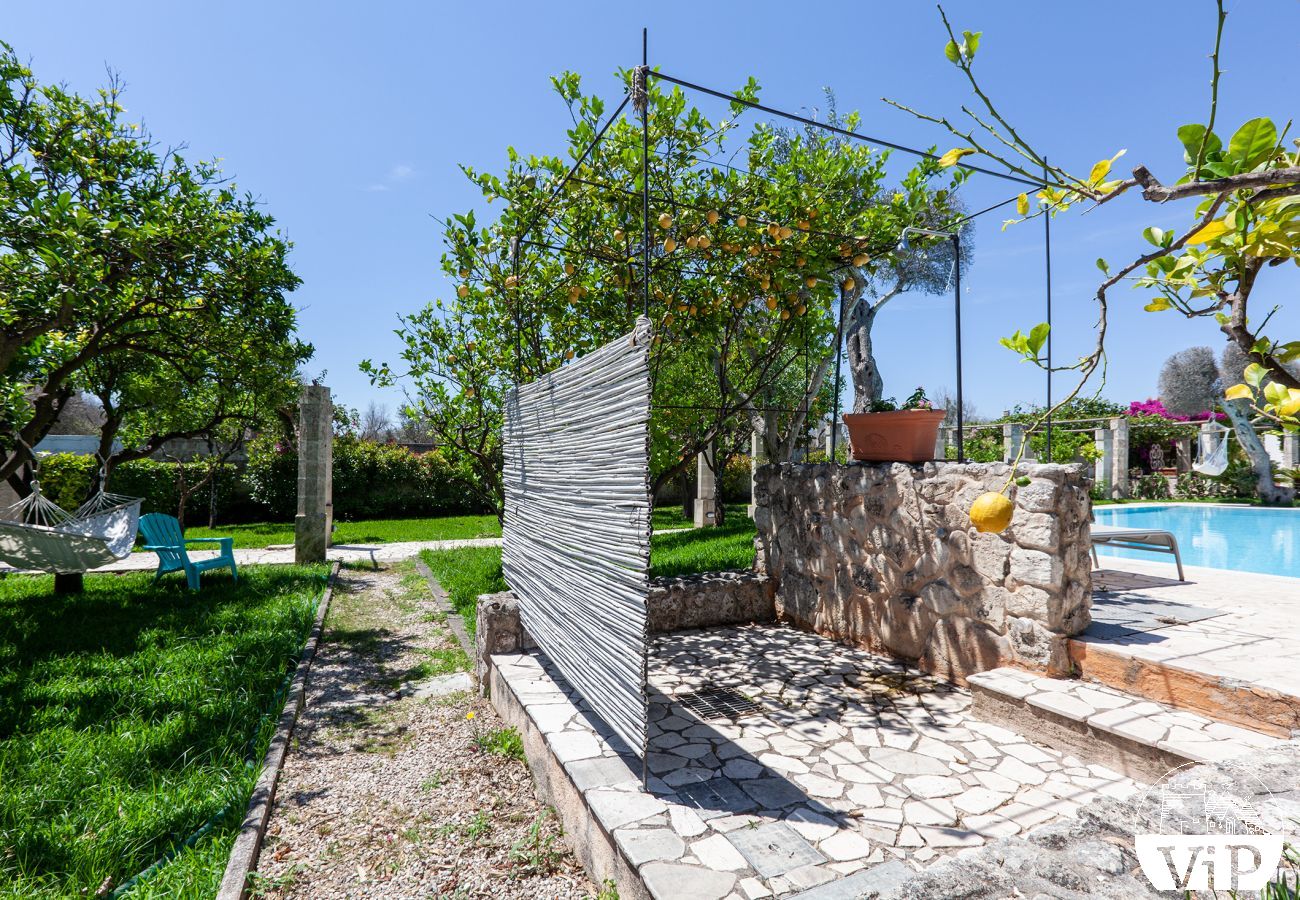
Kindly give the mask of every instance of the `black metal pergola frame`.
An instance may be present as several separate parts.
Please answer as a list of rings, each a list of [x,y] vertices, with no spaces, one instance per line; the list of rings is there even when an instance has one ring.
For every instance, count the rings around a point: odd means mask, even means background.
[[[642,28],[642,64],[634,69],[630,90],[598,130],[595,136],[511,243],[512,272],[517,276],[520,244],[533,244],[526,238],[561,191],[567,186],[630,102],[641,118],[642,134],[642,262],[643,315],[650,315],[652,273],[650,239],[649,82],[652,78],[786,120],[875,146],[934,160],[941,159],[938,154],[842,128],[812,118],[749,100],[662,72],[650,70],[648,59],[648,29]],[[963,360],[961,298],[961,227],[968,222],[1017,201],[1019,194],[958,219],[949,232],[907,226],[900,237],[900,244],[911,232],[952,241],[954,255],[953,296],[955,337],[956,417],[956,459],[964,462]],[[1050,213],[1044,211],[1045,312],[1049,328],[1046,343],[1046,408],[1050,411],[1052,399],[1052,294]],[[831,459],[835,454],[839,433],[842,355],[844,348],[843,320],[846,295],[841,285],[837,319]],[[1036,181],[993,169],[959,162],[961,168],[1034,190],[1057,187],[1049,182],[1046,167],[1043,181]],[[1049,411],[1045,424],[1047,457],[1051,458],[1053,422]],[[516,303],[516,367],[521,356],[521,321]]]

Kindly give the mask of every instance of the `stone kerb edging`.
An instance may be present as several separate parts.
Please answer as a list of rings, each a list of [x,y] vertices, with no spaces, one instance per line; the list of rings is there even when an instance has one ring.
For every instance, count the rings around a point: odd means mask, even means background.
[[[315,622],[301,653],[277,727],[263,759],[260,775],[252,793],[246,813],[232,848],[216,900],[242,900],[246,895],[249,875],[255,871],[276,790],[294,727],[305,702],[306,681],[319,644],[341,563],[336,562],[332,565],[327,585],[318,607]]]
[[[450,603],[447,592],[438,582],[424,561],[416,555],[414,562],[416,570],[428,582],[434,602],[446,617],[449,628],[468,657],[475,659],[475,646],[468,633],[463,618]]]

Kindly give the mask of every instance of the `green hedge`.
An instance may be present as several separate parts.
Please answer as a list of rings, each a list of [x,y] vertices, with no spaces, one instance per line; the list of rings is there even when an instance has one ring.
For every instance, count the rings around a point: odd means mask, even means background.
[[[176,514],[179,506],[178,464],[166,461],[141,460],[118,465],[109,477],[108,491],[143,498],[142,511]],[[66,510],[75,509],[85,498],[90,487],[97,463],[93,457],[70,454],[52,454],[41,459],[41,480],[43,492]],[[214,480],[219,515],[228,522],[232,515],[241,518],[254,511],[236,500],[240,491],[238,467],[228,463],[221,465]],[[192,521],[205,520],[210,498],[210,485],[205,485],[190,496],[187,515]],[[209,469],[205,461],[183,463],[187,485],[204,479]]]
[[[333,497],[335,517],[342,520],[444,515],[482,512],[455,468],[437,451],[418,455],[400,446],[379,444],[346,437],[336,439],[334,447]],[[297,453],[271,444],[254,443],[246,467],[222,463],[214,480],[218,522],[292,521],[297,509]],[[116,466],[107,485],[111,492],[143,498],[142,511],[177,515],[179,500],[177,462],[142,460]],[[73,510],[85,499],[97,462],[87,455],[53,454],[41,460],[41,480],[45,494],[65,509]],[[190,524],[206,523],[211,489],[206,485],[191,495],[186,513]],[[183,462],[187,484],[200,480],[208,473],[206,461]]]
[[[480,512],[457,469],[436,451],[417,455],[405,448],[344,437],[335,439],[333,474],[333,516],[345,520],[385,517],[424,516]],[[291,519],[296,512],[297,452],[282,446],[259,442],[250,449],[245,478],[252,499],[263,508],[270,519],[280,521]]]

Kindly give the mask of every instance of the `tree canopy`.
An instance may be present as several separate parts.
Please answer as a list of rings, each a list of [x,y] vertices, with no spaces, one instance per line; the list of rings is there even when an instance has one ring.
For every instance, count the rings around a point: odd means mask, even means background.
[[[642,126],[634,110],[607,121],[604,101],[583,91],[578,75],[566,72],[552,81],[570,114],[567,157],[526,155],[512,147],[500,174],[463,168],[488,203],[504,203],[495,220],[482,225],[470,211],[444,221],[442,268],[457,284],[455,298],[439,300],[401,320],[401,364],[363,363],[378,384],[411,378],[416,409],[440,443],[473,459],[483,495],[499,503],[500,419],[504,392],[628,332],[643,308],[646,274],[642,253],[650,246],[650,316],[657,332],[651,358],[655,383],[652,454],[657,484],[676,475],[702,450],[722,440],[737,444],[764,414],[784,453],[825,407],[824,362],[834,351],[838,303],[853,304],[865,292],[872,273],[891,262],[905,226],[957,216],[952,194],[966,175],[924,158],[890,186],[889,153],[815,129],[788,133],[761,121],[744,125],[747,108],[736,102],[716,121],[689,103],[680,88],[665,89],[651,76],[645,92],[648,118],[650,227],[646,231],[642,206]],[[760,89],[751,78],[734,96],[753,100]],[[635,72],[625,71],[618,78],[631,93]],[[841,128],[856,129],[858,116],[840,118]],[[575,160],[582,160],[572,178],[563,178]]]
[[[294,395],[297,367],[311,355],[311,347],[295,338],[296,313],[285,297],[300,283],[286,263],[290,245],[274,231],[274,221],[251,195],[239,193],[212,161],[189,163],[178,149],[161,149],[141,126],[127,121],[116,79],[89,99],[60,86],[40,83],[9,45],[0,45],[0,301],[0,479],[14,475],[72,397],[83,390],[98,397],[105,410],[104,447],[120,436],[127,445],[115,461],[149,454],[169,438],[201,435],[227,422],[253,420]]]

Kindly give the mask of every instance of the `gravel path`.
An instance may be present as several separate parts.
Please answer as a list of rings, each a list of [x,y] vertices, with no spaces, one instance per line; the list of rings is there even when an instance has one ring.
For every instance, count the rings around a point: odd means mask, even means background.
[[[401,686],[408,681],[466,669],[469,664],[432,601],[428,587],[407,560],[376,571],[348,567],[341,571],[323,642],[313,667],[306,707],[299,721],[280,783],[253,896],[267,898],[529,898],[589,898],[598,893],[566,848],[555,815],[536,800],[525,763],[507,753],[481,749],[477,741],[503,735],[501,722],[489,704],[465,692],[428,700],[410,696]]]

